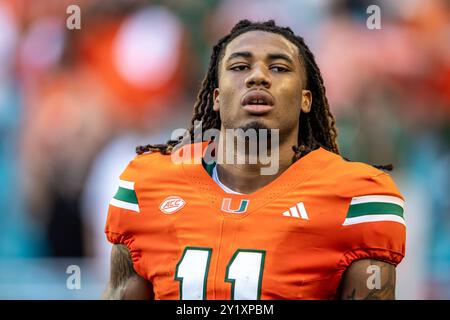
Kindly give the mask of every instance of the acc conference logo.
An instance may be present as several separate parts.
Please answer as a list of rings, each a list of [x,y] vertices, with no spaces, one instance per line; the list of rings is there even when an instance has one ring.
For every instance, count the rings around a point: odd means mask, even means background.
[[[177,196],[170,196],[165,199],[164,199],[159,208],[163,213],[168,214],[172,214],[178,211],[183,208],[186,203],[181,197]]]

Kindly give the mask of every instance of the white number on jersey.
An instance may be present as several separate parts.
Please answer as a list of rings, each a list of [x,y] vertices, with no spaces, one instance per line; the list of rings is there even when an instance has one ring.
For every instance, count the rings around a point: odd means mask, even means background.
[[[176,267],[175,279],[180,281],[180,300],[202,300],[206,299],[206,286],[212,249],[208,248],[192,247],[186,247],[181,258]]]
[[[231,299],[236,300],[255,300],[260,299],[262,278],[264,266],[265,251],[259,250],[252,250],[238,249],[234,254],[227,265],[225,281],[231,283]],[[207,279],[212,251],[212,248],[192,247],[186,247],[180,260],[177,264],[175,276],[175,280],[180,281],[180,300],[197,300],[206,299],[206,293]]]

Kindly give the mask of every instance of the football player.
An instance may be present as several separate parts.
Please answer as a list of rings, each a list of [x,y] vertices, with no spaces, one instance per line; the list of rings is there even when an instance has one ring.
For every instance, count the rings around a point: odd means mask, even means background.
[[[336,140],[337,134],[334,117],[330,111],[321,74],[314,57],[302,38],[294,34],[291,29],[278,26],[272,21],[258,23],[242,20],[214,46],[208,70],[195,104],[190,137],[194,140],[195,123],[201,120],[202,130],[217,129],[221,131],[218,140],[187,144],[177,150],[178,140],[169,140],[167,144],[137,147],[137,155],[120,176],[119,189],[110,204],[105,232],[109,241],[113,243],[110,282],[104,298],[114,299],[395,299],[395,267],[400,263],[405,253],[404,199],[388,174],[373,166],[347,160],[340,156]],[[227,149],[227,129],[277,129],[278,143],[270,145],[271,151],[279,154],[277,173],[261,175],[262,163],[207,162],[203,159],[213,146],[217,159],[234,150]],[[172,156],[176,149],[182,157],[189,153],[191,160],[175,164]],[[249,150],[237,151],[236,159],[248,156]],[[199,149],[203,152],[190,152]]]

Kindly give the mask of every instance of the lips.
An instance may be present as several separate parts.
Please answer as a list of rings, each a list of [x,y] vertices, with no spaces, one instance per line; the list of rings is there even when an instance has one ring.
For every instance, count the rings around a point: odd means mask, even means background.
[[[264,114],[268,112],[273,109],[274,101],[273,97],[267,92],[262,90],[252,90],[244,95],[241,104],[245,110],[251,114]]]

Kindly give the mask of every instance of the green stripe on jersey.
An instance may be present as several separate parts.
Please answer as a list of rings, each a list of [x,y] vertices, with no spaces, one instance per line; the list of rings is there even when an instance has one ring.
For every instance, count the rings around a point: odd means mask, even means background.
[[[388,214],[395,215],[399,216],[403,218],[403,208],[399,205],[393,203],[375,202],[370,202],[366,203],[362,203],[358,204],[350,205],[349,209],[347,213],[347,218],[352,218],[367,215],[371,215]]]
[[[210,175],[212,177],[214,166],[215,168],[216,162],[213,162],[209,164],[206,163],[202,157],[202,162],[203,168],[207,171],[208,175]]]
[[[134,190],[127,189],[120,186],[117,192],[113,198],[117,200],[118,200],[134,204],[138,204],[138,202],[136,194]]]

